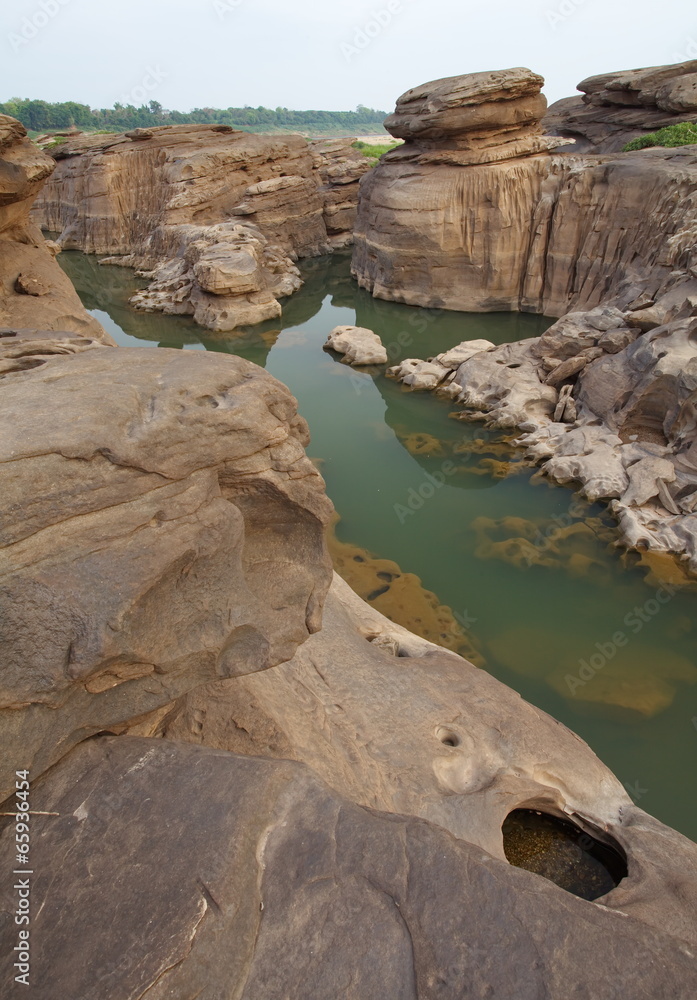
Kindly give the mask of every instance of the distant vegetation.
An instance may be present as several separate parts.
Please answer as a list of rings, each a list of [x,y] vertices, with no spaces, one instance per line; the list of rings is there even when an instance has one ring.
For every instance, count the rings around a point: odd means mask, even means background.
[[[353,144],[355,148],[359,149],[366,157],[377,160],[386,153],[401,145],[401,141],[396,141],[385,144],[372,144],[358,141]]]
[[[676,147],[697,143],[697,124],[684,122],[666,127],[658,131],[641,136],[631,141],[623,147],[623,151],[631,151],[658,146],[665,147]]]
[[[83,131],[106,131],[121,132],[140,127],[180,124],[225,124],[237,129],[254,132],[295,131],[312,134],[384,134],[382,123],[387,113],[359,105],[355,111],[338,112],[328,111],[295,111],[279,107],[274,110],[262,107],[254,108],[249,107],[220,109],[210,108],[198,108],[186,113],[166,110],[156,100],[140,107],[116,104],[110,109],[92,109],[88,106],[74,102],[54,103],[38,100],[14,98],[0,105],[0,112],[19,119],[29,131],[40,132],[65,129],[75,126]]]

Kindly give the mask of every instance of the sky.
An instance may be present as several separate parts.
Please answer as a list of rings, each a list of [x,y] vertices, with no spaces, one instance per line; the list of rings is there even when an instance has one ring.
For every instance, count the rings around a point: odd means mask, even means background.
[[[187,111],[195,107],[264,106],[296,109],[353,110],[359,104],[389,112],[403,91],[433,79],[477,71],[526,66],[546,77],[545,92],[550,102],[574,94],[578,81],[597,73],[697,59],[697,6],[690,0],[517,0],[222,0],[5,0],[0,11],[0,102],[15,96],[57,101],[74,100],[95,107],[111,107],[115,102],[141,104],[155,99],[166,108]]]

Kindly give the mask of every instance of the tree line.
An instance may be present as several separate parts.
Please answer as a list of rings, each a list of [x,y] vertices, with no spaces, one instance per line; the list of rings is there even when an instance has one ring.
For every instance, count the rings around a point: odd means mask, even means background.
[[[359,105],[355,111],[340,112],[311,110],[307,111],[296,111],[280,107],[273,109],[263,107],[197,108],[187,113],[165,109],[155,100],[139,107],[117,103],[111,109],[92,109],[87,105],[74,102],[52,103],[40,100],[13,98],[0,105],[0,112],[18,119],[31,131],[45,131],[65,129],[73,126],[86,131],[125,131],[138,127],[180,124],[225,124],[237,129],[252,131],[275,129],[303,131],[328,131],[336,129],[358,132],[368,126],[367,132],[378,131],[387,113]]]

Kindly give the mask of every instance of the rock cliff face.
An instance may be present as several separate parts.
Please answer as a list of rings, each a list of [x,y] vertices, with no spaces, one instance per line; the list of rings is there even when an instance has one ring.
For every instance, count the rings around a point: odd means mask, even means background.
[[[681,122],[697,122],[697,60],[679,64],[604,74],[586,79],[579,84],[577,89],[583,92],[583,96],[563,99],[550,107],[542,122],[549,134],[575,139],[575,150],[602,153],[617,153],[633,138]]]
[[[58,247],[46,243],[37,227],[29,221],[30,209],[42,186],[54,169],[54,162],[29,141],[24,126],[8,116],[0,115],[0,328],[25,328],[69,331],[108,343],[113,343],[98,323],[85,312],[73,287],[53,258]]]
[[[686,250],[695,215],[685,208],[693,205],[697,186],[697,156],[693,148],[645,151],[613,157],[540,152],[557,144],[551,136],[543,136],[540,118],[545,108],[529,91],[539,90],[541,79],[528,71],[514,70],[498,74],[477,74],[425,85],[400,97],[395,115],[386,121],[394,134],[406,136],[405,145],[387,155],[362,182],[353,264],[358,282],[376,296],[422,306],[470,311],[524,310],[558,316],[572,309],[592,308],[613,295],[625,306],[635,299],[647,281],[657,288],[674,269],[688,266]],[[496,89],[487,83],[489,76],[497,76]],[[648,199],[653,206],[650,215],[643,210]],[[528,96],[519,97],[523,78]]]
[[[346,140],[307,142],[300,134],[277,137],[233,131],[229,126],[170,126],[118,135],[82,137],[70,140],[55,150],[57,168],[37,202],[34,216],[44,229],[60,231],[59,245],[92,253],[121,255],[110,261],[143,269],[153,281],[148,293],[134,297],[133,304],[143,309],[190,314],[202,326],[225,331],[280,315],[279,297],[291,294],[301,285],[293,259],[321,254],[350,242],[354,225],[360,177],[370,168],[369,161]]]

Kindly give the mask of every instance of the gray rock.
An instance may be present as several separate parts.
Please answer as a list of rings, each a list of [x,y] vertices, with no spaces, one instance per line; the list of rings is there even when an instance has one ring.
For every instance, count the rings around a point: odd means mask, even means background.
[[[297,763],[240,757],[214,750],[125,737],[92,741],[78,748],[33,790],[34,809],[56,815],[34,817],[30,994],[38,1000],[126,1000],[147,995],[153,998],[238,996],[243,1000],[301,996],[310,1000],[374,1000],[376,992],[396,1000],[458,1000],[466,992],[512,1000],[567,1000],[570,982],[597,1000],[612,1000],[649,991],[654,1000],[670,1000],[697,987],[694,956],[679,935],[630,911],[581,901],[534,874],[516,869],[422,820],[364,810],[339,797]],[[17,927],[13,924],[14,891],[7,879],[2,890],[0,969],[6,982],[12,981]],[[6,871],[12,869],[13,833],[9,825],[0,839],[0,851]],[[672,837],[670,866],[688,861],[682,838]],[[657,836],[639,822],[638,836]],[[683,885],[688,873],[684,866],[677,877]]]

